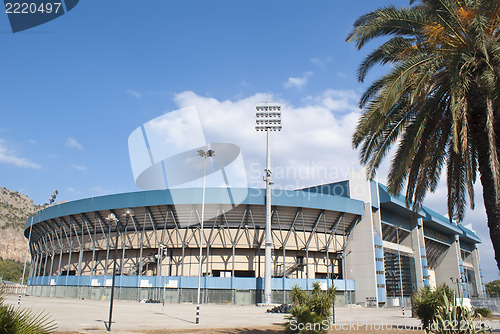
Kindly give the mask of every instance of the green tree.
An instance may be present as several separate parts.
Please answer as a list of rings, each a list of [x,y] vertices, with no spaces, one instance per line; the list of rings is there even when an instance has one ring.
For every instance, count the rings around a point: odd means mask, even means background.
[[[500,280],[494,280],[496,281],[489,282],[485,284],[485,286],[486,292],[488,296],[496,296],[496,297],[500,296]]]
[[[410,0],[410,6],[401,8],[388,6],[363,15],[356,22],[346,41],[354,42],[359,50],[369,41],[382,37],[386,39],[363,60],[358,70],[358,79],[362,82],[373,65],[390,64],[388,72],[372,83],[366,90],[359,101],[363,112],[352,139],[354,148],[360,147],[360,161],[367,165],[368,177],[373,177],[381,162],[393,145],[398,144],[388,175],[388,189],[393,195],[401,192],[406,184],[407,206],[420,207],[426,193],[436,189],[443,167],[447,170],[448,210],[450,219],[462,221],[467,203],[474,208],[474,196],[473,185],[479,170],[491,239],[494,247],[497,265],[500,269],[500,124],[500,49],[499,0]]]
[[[9,260],[4,260],[0,259],[0,276],[3,280],[16,282],[20,282],[22,276],[23,270],[23,265],[20,263],[15,261]]]

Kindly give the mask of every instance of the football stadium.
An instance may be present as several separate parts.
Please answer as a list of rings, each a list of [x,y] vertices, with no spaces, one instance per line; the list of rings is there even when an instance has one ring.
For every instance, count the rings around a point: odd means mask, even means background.
[[[28,295],[98,299],[109,298],[115,271],[115,299],[140,300],[148,299],[175,303],[196,302],[199,270],[201,265],[201,293],[203,303],[251,304],[262,302],[264,289],[266,205],[265,189],[207,187],[204,193],[202,188],[152,190],[95,197],[52,205],[27,220],[24,235],[28,238],[32,258],[28,282]],[[434,286],[446,283],[465,297],[483,297],[484,287],[477,244],[482,242],[473,231],[426,207],[414,211],[406,206],[404,196],[391,196],[384,185],[374,181],[366,181],[364,174],[352,172],[346,180],[302,189],[272,191],[271,224],[272,245],[271,262],[271,301],[279,304],[290,300],[290,291],[296,285],[309,290],[316,281],[324,288],[336,286],[338,304],[353,303],[372,306],[399,305],[401,298],[406,302],[413,292],[425,286]],[[241,198],[236,206],[233,197]],[[203,255],[200,260],[200,245]]]

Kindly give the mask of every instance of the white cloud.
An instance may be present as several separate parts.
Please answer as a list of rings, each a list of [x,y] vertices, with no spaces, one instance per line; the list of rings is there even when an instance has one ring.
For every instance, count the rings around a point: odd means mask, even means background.
[[[87,169],[87,167],[83,165],[77,164],[72,164],[71,167],[77,170],[82,171],[86,171]]]
[[[66,141],[66,142],[65,146],[71,148],[77,149],[80,150],[84,150],[84,148],[76,139],[72,137],[68,137]]]
[[[126,93],[127,93],[132,96],[138,99],[140,99],[142,96],[143,95],[139,92],[134,90],[128,89],[127,88]]]
[[[332,61],[332,58],[330,57],[315,57],[311,59],[310,58],[310,62],[314,65],[322,68],[325,67],[326,64]]]
[[[313,74],[313,72],[306,72],[303,77],[289,77],[287,81],[287,82],[284,83],[284,88],[288,89],[293,87],[301,89],[306,85],[309,79]]]
[[[295,107],[282,102],[282,113],[283,131],[273,132],[271,136],[275,187],[294,189],[305,186],[337,181],[346,178],[349,170],[361,168],[357,162],[356,152],[351,149],[351,136],[360,114],[353,100],[352,106],[347,104],[345,96],[352,96],[351,91],[344,94],[340,91],[324,93],[331,99],[327,101],[322,97],[311,99],[309,105],[304,107]],[[260,94],[234,101],[222,101],[197,95],[192,92],[183,92],[175,96],[175,102],[181,107],[196,106],[207,142],[228,142],[238,145],[241,149],[246,168],[249,185],[255,187],[263,187],[262,175],[265,163],[265,133],[255,132],[255,105],[260,102],[273,99],[272,95]],[[340,104],[345,106],[345,112],[339,114]],[[341,96],[338,104],[334,104],[335,96]]]
[[[38,164],[33,162],[28,159],[17,156],[17,155],[6,147],[5,144],[4,140],[0,139],[0,163],[12,164],[13,165],[24,168],[31,168],[38,169],[42,167]]]

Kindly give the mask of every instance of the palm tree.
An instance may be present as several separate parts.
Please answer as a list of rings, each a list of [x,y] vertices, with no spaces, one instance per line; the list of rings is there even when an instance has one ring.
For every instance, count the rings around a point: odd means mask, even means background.
[[[436,189],[442,169],[446,166],[448,195],[448,212],[450,219],[463,221],[467,201],[474,209],[474,194],[473,185],[479,170],[491,239],[493,243],[497,265],[500,270],[500,108],[500,20],[499,16],[500,0],[412,0],[409,7],[398,8],[388,6],[363,15],[356,22],[346,41],[354,42],[359,50],[368,42],[382,36],[384,41],[367,56],[358,68],[358,80],[363,81],[373,65],[391,65],[389,71],[370,85],[359,100],[363,112],[352,139],[354,148],[360,147],[360,161],[367,166],[368,177],[373,177],[381,161],[393,145],[397,145],[388,176],[388,190],[394,194],[401,192],[406,184],[407,206],[420,207],[426,193]]]
[[[49,334],[54,332],[57,327],[55,323],[47,313],[43,312],[35,313],[28,309],[24,309],[16,306],[7,304],[4,297],[5,293],[4,287],[0,285],[0,334]]]

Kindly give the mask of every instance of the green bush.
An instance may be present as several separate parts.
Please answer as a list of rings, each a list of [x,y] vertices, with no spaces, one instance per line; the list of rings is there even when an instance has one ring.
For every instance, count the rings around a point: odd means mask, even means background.
[[[20,263],[15,261],[9,260],[4,260],[0,259],[0,276],[3,280],[16,282],[20,282],[23,271],[23,264]]]
[[[438,286],[435,290],[431,290],[429,286],[424,287],[417,293],[412,296],[412,314],[420,319],[424,328],[428,328],[435,318],[436,313],[438,308],[444,304],[444,296],[449,300],[454,300],[455,294],[453,290],[447,285],[444,282],[442,285]]]
[[[285,317],[288,321],[285,325],[286,333],[325,333],[328,329],[329,325],[328,321],[331,315],[331,311],[334,303],[336,291],[334,287],[330,287],[326,292],[322,291],[319,283],[316,281],[313,285],[313,289],[310,293],[301,289],[297,285],[293,287],[291,295],[294,306],[290,312],[292,315]]]
[[[435,316],[430,325],[425,331],[426,333],[443,334],[469,334],[484,333],[491,330],[484,325],[481,321],[482,317],[467,307],[462,305],[456,305],[456,298],[449,299],[445,292],[442,295],[442,304],[437,307]]]
[[[489,309],[485,307],[481,307],[483,308],[478,308],[474,309],[475,314],[480,315],[483,317],[492,317],[492,311]]]

